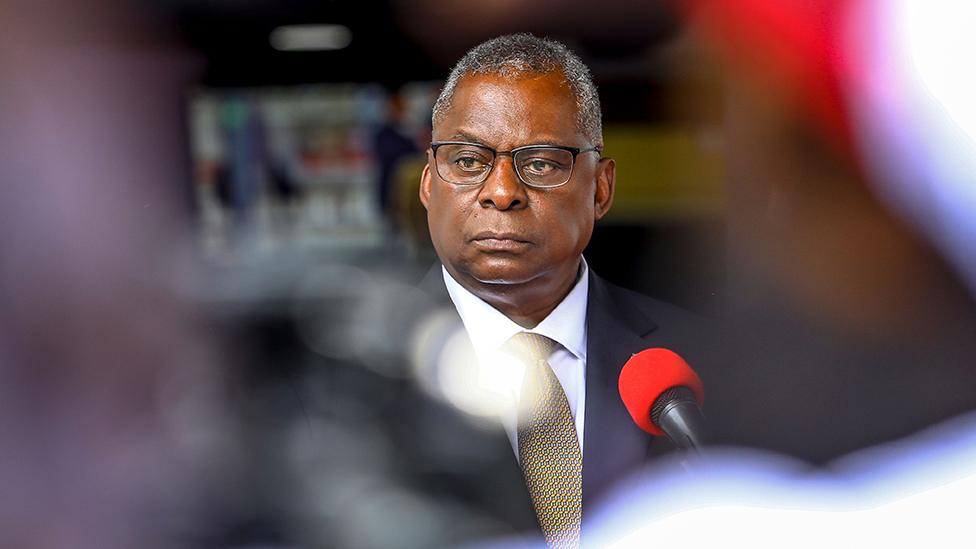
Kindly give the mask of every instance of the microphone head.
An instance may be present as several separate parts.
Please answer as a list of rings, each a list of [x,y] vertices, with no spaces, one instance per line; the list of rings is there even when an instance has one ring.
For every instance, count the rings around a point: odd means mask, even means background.
[[[667,349],[661,348],[650,348],[633,355],[624,365],[619,376],[618,385],[621,398],[632,418],[639,427],[652,435],[661,436],[665,434],[652,420],[652,411],[661,412],[654,406],[661,396],[679,397],[690,391],[699,407],[704,403],[704,389],[701,379],[679,355]],[[661,399],[662,404],[669,399]],[[671,390],[680,388],[684,390]]]

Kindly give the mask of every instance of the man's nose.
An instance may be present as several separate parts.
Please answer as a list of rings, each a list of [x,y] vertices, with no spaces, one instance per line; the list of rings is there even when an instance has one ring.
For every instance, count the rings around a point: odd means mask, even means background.
[[[528,203],[528,198],[526,187],[520,180],[514,169],[514,164],[510,156],[500,156],[495,159],[495,164],[482,186],[478,195],[479,204],[485,208],[494,208],[498,210],[520,209],[525,207]]]

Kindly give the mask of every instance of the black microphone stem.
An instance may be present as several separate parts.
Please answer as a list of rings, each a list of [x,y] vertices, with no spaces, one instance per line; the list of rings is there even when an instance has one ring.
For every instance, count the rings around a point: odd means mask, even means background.
[[[683,400],[675,400],[668,403],[661,412],[657,419],[657,424],[661,430],[665,432],[672,441],[679,449],[693,452],[697,455],[701,453],[700,449],[703,445],[702,439],[705,427],[703,416],[696,403]]]

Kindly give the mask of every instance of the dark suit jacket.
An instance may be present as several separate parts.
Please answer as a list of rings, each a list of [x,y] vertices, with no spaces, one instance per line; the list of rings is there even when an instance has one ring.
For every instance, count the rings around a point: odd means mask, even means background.
[[[710,359],[708,347],[704,345],[703,322],[692,314],[667,304],[616,286],[599,277],[590,269],[586,319],[587,330],[586,407],[584,426],[583,484],[583,537],[585,541],[589,516],[615,483],[639,469],[651,458],[674,450],[669,440],[649,436],[634,424],[620,399],[617,386],[620,369],[634,353],[653,347],[666,347],[680,354],[694,367]],[[539,530],[510,443],[499,427],[491,447],[499,466],[492,472],[499,477],[482,480],[506,488],[495,490],[500,494],[505,492],[507,500],[489,502],[489,513],[519,530]],[[442,302],[450,303],[439,265],[435,265],[421,284],[422,289]]]

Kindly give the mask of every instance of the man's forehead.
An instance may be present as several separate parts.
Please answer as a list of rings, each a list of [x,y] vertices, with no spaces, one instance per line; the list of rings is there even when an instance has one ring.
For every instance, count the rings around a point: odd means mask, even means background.
[[[438,139],[450,141],[460,141],[490,145],[496,145],[491,140],[490,132],[480,132],[476,130],[471,130],[463,128],[459,128],[448,135]],[[520,145],[530,144],[535,145],[567,146],[567,136],[561,136],[554,133],[545,128],[542,128],[531,132],[531,143],[520,143]]]
[[[568,139],[578,138],[575,95],[559,73],[531,74],[509,75],[488,74],[467,75],[460,80],[445,114],[435,123],[434,132],[438,140],[458,140],[482,142],[507,138],[514,140],[529,139],[534,143],[566,144]],[[502,146],[502,143],[491,142],[487,144]]]

